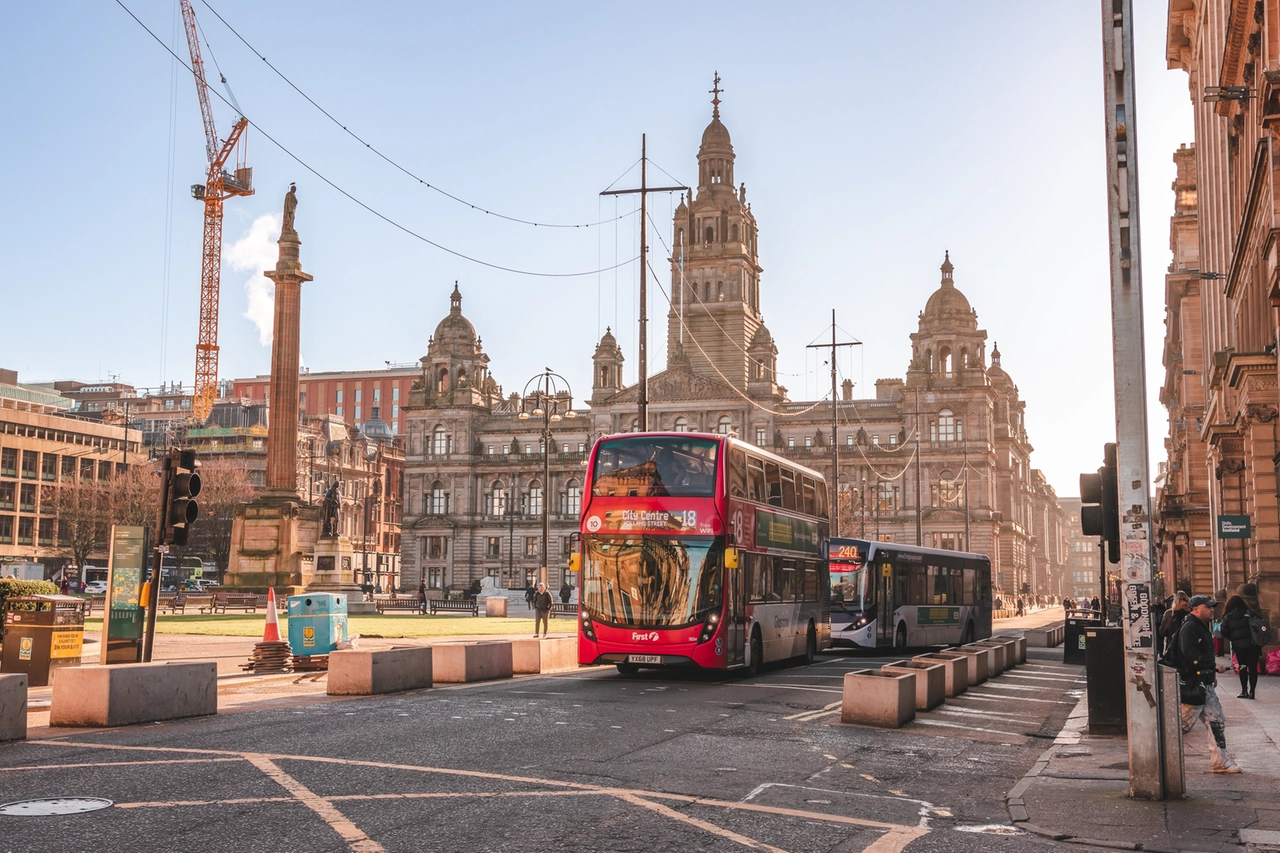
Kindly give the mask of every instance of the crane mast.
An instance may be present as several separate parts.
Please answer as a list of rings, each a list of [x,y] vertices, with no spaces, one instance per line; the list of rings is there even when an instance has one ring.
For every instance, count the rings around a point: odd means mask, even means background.
[[[238,117],[225,141],[219,139],[211,107],[194,11],[189,0],[181,0],[181,8],[206,138],[206,151],[209,167],[205,183],[191,186],[192,196],[205,204],[202,252],[201,285],[193,409],[193,418],[202,424],[208,417],[217,394],[218,364],[218,325],[220,286],[220,273],[224,201],[231,197],[253,195],[252,169],[246,165],[244,147],[241,143],[249,121],[242,116]],[[234,174],[225,169],[235,153]]]

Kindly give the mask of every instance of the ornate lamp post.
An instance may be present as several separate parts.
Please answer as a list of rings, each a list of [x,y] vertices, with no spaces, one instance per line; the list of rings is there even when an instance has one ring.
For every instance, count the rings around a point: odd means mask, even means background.
[[[572,407],[572,395],[567,380],[547,367],[543,373],[532,378],[526,383],[518,416],[519,420],[542,419],[543,466],[544,470],[541,509],[543,523],[542,546],[542,557],[539,580],[547,584],[547,568],[550,549],[550,472],[549,461],[552,438],[551,425],[565,418],[572,419],[578,416]]]

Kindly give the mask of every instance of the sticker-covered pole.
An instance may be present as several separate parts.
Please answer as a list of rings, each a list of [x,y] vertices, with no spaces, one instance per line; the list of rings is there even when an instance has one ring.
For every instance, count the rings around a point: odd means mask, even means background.
[[[1132,0],[1102,0],[1104,71],[1115,393],[1117,433],[1117,489],[1120,530],[1120,560],[1129,754],[1130,797],[1164,799],[1159,708],[1160,700],[1151,604],[1153,554],[1151,530],[1140,247],[1132,15]]]

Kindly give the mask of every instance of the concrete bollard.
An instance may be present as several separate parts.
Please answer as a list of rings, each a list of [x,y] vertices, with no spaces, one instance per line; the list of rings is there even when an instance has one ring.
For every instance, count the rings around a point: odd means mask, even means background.
[[[68,667],[59,669],[54,679],[50,715],[50,726],[116,726],[217,714],[217,663],[212,661],[197,662]]]
[[[1001,646],[1003,657],[1003,670],[1008,671],[1018,666],[1017,653],[1017,643],[1015,638],[1006,636],[995,636],[986,640],[978,641],[978,644],[990,647]]]
[[[990,650],[984,649],[972,649],[968,647],[947,648],[944,653],[960,654],[964,656],[968,662],[967,681],[967,686],[976,686],[986,681],[990,675],[989,668],[989,663],[991,655]]]
[[[1010,638],[1014,640],[1017,664],[1022,665],[1026,663],[1027,651],[1027,642],[1025,636]]]
[[[988,671],[989,677],[993,678],[999,676],[1004,670],[1004,648],[1002,644],[991,645],[987,645],[980,641],[961,648],[970,648],[980,650],[985,650],[988,654]]]
[[[326,693],[330,695],[373,695],[432,687],[432,647],[403,647],[386,650],[351,650],[335,651],[330,654]]]
[[[512,644],[508,641],[491,641],[493,642],[445,643],[433,645],[433,678],[435,683],[461,683],[513,677],[513,663]]]
[[[968,686],[968,680],[969,658],[963,655],[949,652],[939,652],[914,656],[913,660],[934,664],[941,664],[944,668],[944,688],[946,697],[953,698],[965,692]]]
[[[506,617],[508,614],[508,598],[499,596],[492,596],[484,600],[484,615],[487,617]]]
[[[28,677],[26,673],[0,674],[0,742],[25,739],[27,735],[27,711]]]
[[[511,640],[513,673],[528,674],[576,670],[578,666],[578,645],[576,636],[567,638],[527,639]]]
[[[915,718],[915,673],[898,673],[870,670],[858,670],[847,673],[844,678],[841,712],[841,722],[881,727],[898,728]]]
[[[946,689],[946,668],[942,662],[919,661],[913,659],[894,662],[882,666],[882,672],[915,673],[915,707],[917,711],[928,711],[940,705],[945,701]]]

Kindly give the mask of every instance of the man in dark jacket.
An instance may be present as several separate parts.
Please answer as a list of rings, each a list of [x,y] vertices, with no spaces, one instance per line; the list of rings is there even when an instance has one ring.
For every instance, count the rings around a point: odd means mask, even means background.
[[[534,637],[538,637],[538,629],[541,624],[543,637],[547,636],[549,617],[553,602],[551,594],[547,590],[545,584],[540,582],[537,586],[537,590],[533,597],[532,604],[535,611],[535,630]]]
[[[1199,718],[1203,719],[1210,732],[1211,770],[1216,773],[1237,773],[1242,772],[1227,751],[1225,735],[1225,718],[1215,690],[1217,666],[1212,635],[1209,628],[1217,601],[1206,595],[1191,596],[1188,617],[1184,619],[1178,637],[1181,659],[1179,667],[1180,680],[1185,684],[1203,684],[1204,704],[1181,704],[1182,730],[1188,734]]]

